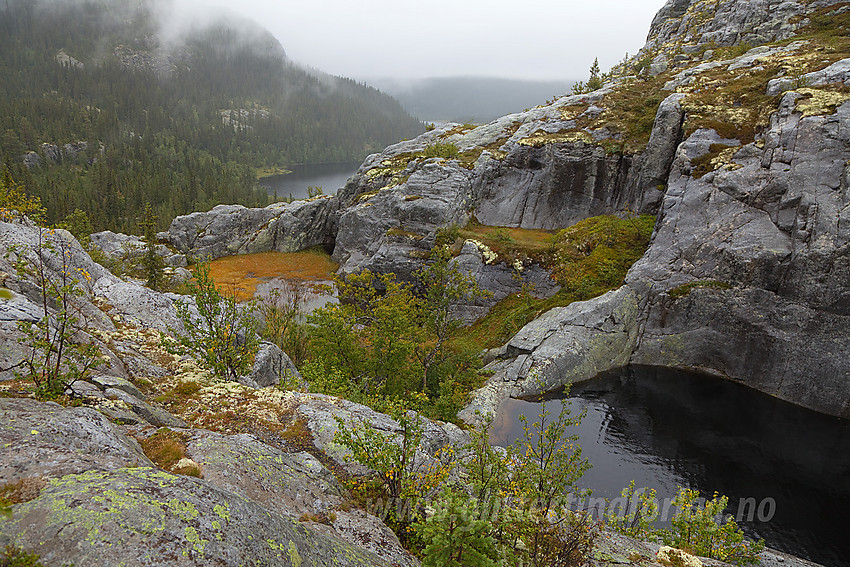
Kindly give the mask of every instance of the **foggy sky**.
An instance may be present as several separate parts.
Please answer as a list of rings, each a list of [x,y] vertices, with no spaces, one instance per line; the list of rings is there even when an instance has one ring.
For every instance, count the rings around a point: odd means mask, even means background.
[[[413,78],[459,76],[483,76],[530,79],[584,79],[594,57],[598,57],[603,72],[620,61],[626,53],[634,54],[643,46],[650,22],[665,0],[413,0],[370,0],[366,3],[338,0],[182,0],[199,4],[210,10],[221,7],[252,19],[271,31],[281,42],[289,57],[299,63],[333,74],[363,80],[374,78]]]

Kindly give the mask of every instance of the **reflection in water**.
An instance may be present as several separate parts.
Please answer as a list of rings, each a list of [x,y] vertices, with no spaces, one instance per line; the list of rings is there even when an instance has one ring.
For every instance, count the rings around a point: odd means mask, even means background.
[[[304,199],[308,197],[308,187],[321,187],[324,194],[335,194],[339,188],[343,187],[350,176],[354,175],[359,167],[361,162],[349,162],[347,163],[313,164],[291,166],[292,172],[288,174],[265,177],[258,180],[259,184],[267,189],[269,195],[284,199],[290,197],[294,199]]]
[[[715,490],[730,497],[730,513],[737,512],[740,498],[775,499],[775,516],[768,522],[741,522],[750,537],[763,537],[770,546],[829,565],[844,565],[850,552],[850,521],[846,520],[850,501],[850,423],[808,411],[728,381],[678,371],[641,367],[622,370],[574,387],[569,403],[574,413],[586,407],[588,412],[577,433],[584,454],[594,466],[582,479],[581,486],[593,489],[595,497],[613,498],[632,479],[640,486],[656,487],[661,498],[674,496],[677,485],[698,489],[708,498]],[[523,414],[531,418],[540,412],[540,404],[510,400],[503,405],[491,430],[491,442],[504,445],[513,441],[522,431],[516,416]],[[547,403],[548,411],[559,411],[559,400]]]

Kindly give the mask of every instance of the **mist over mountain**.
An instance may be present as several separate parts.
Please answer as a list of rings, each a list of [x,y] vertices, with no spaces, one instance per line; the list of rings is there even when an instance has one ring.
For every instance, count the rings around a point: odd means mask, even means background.
[[[507,114],[518,112],[542,104],[556,96],[568,93],[574,81],[570,80],[554,81],[537,81],[505,78],[483,77],[443,77],[416,80],[378,79],[368,81],[396,98],[414,117],[427,121],[443,121],[485,123]]]
[[[89,214],[99,229],[132,230],[144,201],[151,202],[162,219],[223,203],[263,204],[267,196],[255,187],[256,171],[294,164],[361,160],[367,155],[424,130],[423,124],[409,115],[394,98],[355,81],[306,70],[289,61],[282,45],[266,30],[237,16],[193,9],[190,4],[161,0],[9,0],[0,7],[0,158],[12,168],[13,177],[45,203],[49,221],[58,221],[78,208]]]

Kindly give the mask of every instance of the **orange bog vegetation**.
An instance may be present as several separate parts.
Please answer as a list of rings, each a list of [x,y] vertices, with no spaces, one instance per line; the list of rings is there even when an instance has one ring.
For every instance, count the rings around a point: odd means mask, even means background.
[[[225,257],[212,261],[210,265],[210,275],[222,292],[236,291],[238,301],[244,301],[252,298],[259,284],[277,278],[307,282],[323,282],[329,280],[338,267],[327,254],[319,250],[307,250],[294,253],[268,252]]]

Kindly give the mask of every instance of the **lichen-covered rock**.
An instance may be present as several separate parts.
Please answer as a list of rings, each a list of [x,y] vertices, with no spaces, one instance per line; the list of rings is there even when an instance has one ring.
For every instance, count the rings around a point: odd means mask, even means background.
[[[20,278],[11,274],[17,274],[16,263],[21,262],[31,268],[43,265],[46,277],[58,282],[66,270],[76,282],[76,287],[84,295],[73,299],[73,311],[78,318],[84,319],[87,327],[109,331],[114,328],[110,320],[90,302],[95,282],[102,278],[116,279],[109,271],[93,261],[75,238],[67,231],[60,229],[39,228],[25,219],[21,222],[0,222],[0,249],[4,252],[0,257],[0,273],[6,274],[5,285],[12,293],[12,299],[0,299],[0,303],[10,301],[15,313],[6,308],[7,321],[14,315],[24,321],[44,317],[43,308],[36,307],[38,314],[32,307],[42,305],[42,295],[36,281],[30,277]]]
[[[395,533],[377,518],[361,510],[354,509],[350,511],[337,511],[332,526],[335,534],[347,541],[354,543],[382,558],[392,565],[400,567],[417,567],[421,564],[411,553],[404,549]]]
[[[199,465],[205,481],[217,487],[248,498],[279,514],[301,520],[324,517],[331,525],[311,524],[315,530],[336,537],[374,553],[391,564],[414,565],[419,564],[401,545],[394,533],[375,517],[359,510],[347,512],[338,509],[345,498],[345,492],[333,474],[314,457],[306,452],[285,453],[262,442],[248,434],[228,436],[201,430],[183,430],[187,436],[186,453]]]
[[[127,405],[125,406],[139,416],[148,423],[157,427],[185,427],[186,423],[181,419],[174,416],[165,410],[150,404],[122,390],[115,388],[106,388],[105,395],[108,399],[117,400]]]
[[[228,436],[202,430],[183,430],[187,436],[186,453],[197,462],[206,481],[222,489],[238,494],[255,501],[275,512],[298,519],[305,514],[327,513],[335,508],[342,502],[344,491],[332,473],[315,458],[307,453],[285,453],[260,441],[256,437],[246,434]]]
[[[624,202],[635,201],[627,197],[628,175],[632,161],[630,156],[608,155],[603,147],[583,141],[550,143],[537,147],[513,143],[504,160],[488,160],[475,183],[477,197],[475,211],[476,219],[487,225],[551,229],[565,228],[587,217],[610,213],[621,207]]]
[[[394,273],[402,280],[411,280],[414,272],[423,266],[422,260],[434,244],[436,231],[447,225],[464,223],[468,216],[470,187],[467,170],[452,161],[442,163],[437,157],[416,166],[406,181],[397,186],[376,187],[372,193],[360,195],[358,202],[341,212],[336,238],[333,259],[341,264],[341,273],[357,273],[364,269],[384,273]]]
[[[147,244],[143,239],[137,236],[107,231],[101,231],[90,235],[91,245],[101,250],[110,260],[117,261],[138,260],[146,254]],[[162,244],[155,244],[155,251],[157,256],[161,257],[167,266],[176,267],[186,267],[187,261],[183,254],[175,254]]]
[[[123,281],[113,277],[105,277],[98,280],[95,284],[93,290],[110,316],[139,327],[153,328],[165,332],[175,331],[183,332],[183,323],[178,317],[174,303],[182,297],[175,294],[157,292],[136,283]]]
[[[306,385],[300,373],[287,354],[282,351],[275,343],[261,342],[251,373],[239,380],[242,383],[254,387],[266,387],[276,385],[282,382],[291,382],[303,387]]]
[[[104,390],[111,388],[121,390],[139,399],[144,399],[144,395],[139,391],[137,387],[128,380],[120,377],[99,374],[91,376],[88,380],[92,383]]]
[[[560,286],[553,280],[549,271],[537,264],[524,265],[520,262],[519,267],[503,262],[488,262],[479,246],[468,240],[463,245],[459,254],[453,261],[460,273],[471,275],[481,289],[490,292],[491,296],[478,298],[472,302],[463,302],[453,307],[453,316],[466,323],[470,323],[485,315],[492,306],[509,296],[527,290],[535,297],[542,298],[552,297],[560,290]]]
[[[15,482],[28,477],[42,477],[57,478],[68,474],[94,470],[113,470],[124,467],[153,466],[136,442],[126,437],[100,413],[90,408],[65,408],[54,403],[15,398],[0,398],[0,484]]]
[[[473,395],[473,404],[464,411],[462,417],[472,423],[477,421],[474,414],[477,410],[483,415],[494,413],[498,405],[508,394],[515,397],[532,397],[558,390],[565,385],[588,380],[605,371],[624,366],[628,363],[639,334],[638,320],[639,304],[637,295],[626,286],[588,301],[574,303],[567,307],[555,308],[525,326],[507,343],[500,356],[503,361],[491,363],[490,367],[494,372],[487,385]]]
[[[215,259],[221,256],[269,251],[292,252],[326,244],[332,240],[333,215],[338,204],[334,197],[324,196],[308,200],[289,203],[275,203],[264,208],[248,208],[238,205],[218,205],[208,212],[196,213],[175,218],[164,237],[180,252],[197,259]]]
[[[129,468],[112,471],[92,471],[51,480],[36,499],[14,506],[10,517],[0,517],[0,537],[17,546],[39,553],[42,561],[49,565],[71,562],[77,565],[172,566],[196,565],[353,566],[389,565],[378,557],[335,538],[316,533],[293,519],[281,516],[254,502],[214,487],[202,480],[148,468]]]
[[[786,0],[750,0],[745,2],[731,1],[679,0],[669,0],[656,15],[650,27],[646,44],[636,58],[653,57],[659,71],[666,69],[670,63],[689,61],[687,57],[675,59],[677,55],[694,53],[698,54],[708,48],[746,44],[755,46],[792,37],[798,30],[808,23],[807,15],[819,8],[839,4],[839,0],[790,1]]]

